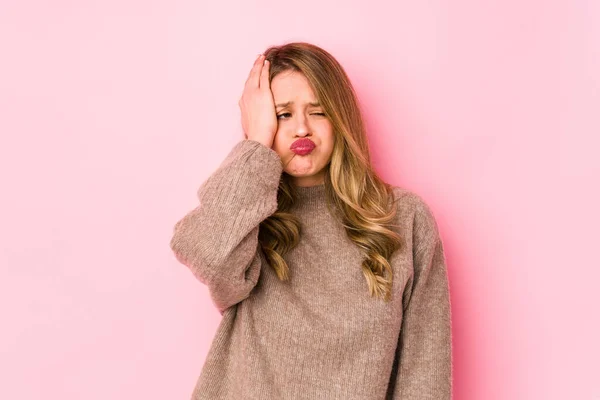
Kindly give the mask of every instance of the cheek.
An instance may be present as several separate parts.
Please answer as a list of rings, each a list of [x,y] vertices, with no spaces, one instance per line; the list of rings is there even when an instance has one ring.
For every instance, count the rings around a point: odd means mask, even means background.
[[[284,139],[284,135],[282,135],[276,134],[273,144],[273,150],[275,150],[281,158],[287,157],[290,152],[289,147],[290,146],[286,144]]]
[[[279,134],[279,132],[277,132],[274,138],[273,144],[273,148],[277,151],[279,152],[282,149],[283,145],[283,135]]]
[[[324,133],[322,137],[322,141],[324,148],[326,148],[328,152],[331,152],[333,148],[335,140],[333,132],[331,128],[328,128]]]

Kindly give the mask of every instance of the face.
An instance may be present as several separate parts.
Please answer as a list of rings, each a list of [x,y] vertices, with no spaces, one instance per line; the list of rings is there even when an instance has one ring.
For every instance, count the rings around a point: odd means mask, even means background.
[[[329,163],[333,149],[334,142],[332,124],[324,113],[324,109],[317,104],[317,100],[306,78],[302,73],[295,71],[283,71],[274,77],[270,85],[276,107],[278,126],[273,147],[283,161],[283,170],[292,177],[293,183],[298,186],[313,186],[324,182],[325,167]],[[298,154],[302,151],[293,152],[290,148],[297,139],[308,139],[314,143],[314,149],[309,154]]]

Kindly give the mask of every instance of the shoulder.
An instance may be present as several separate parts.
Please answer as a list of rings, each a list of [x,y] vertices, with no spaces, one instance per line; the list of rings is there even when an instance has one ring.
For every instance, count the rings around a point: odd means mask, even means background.
[[[412,222],[412,230],[414,235],[423,238],[428,236],[433,237],[439,236],[439,229],[433,209],[421,195],[413,191],[403,187],[391,184],[397,209],[397,218]]]

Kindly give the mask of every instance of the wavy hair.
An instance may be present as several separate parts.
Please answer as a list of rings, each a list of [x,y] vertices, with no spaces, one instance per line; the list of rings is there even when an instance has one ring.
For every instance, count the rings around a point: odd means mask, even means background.
[[[334,144],[331,159],[327,165],[324,181],[327,206],[338,217],[351,241],[358,246],[364,256],[361,266],[371,297],[379,297],[390,301],[393,278],[390,257],[400,246],[404,239],[389,227],[396,214],[393,188],[379,177],[372,166],[364,124],[354,89],[345,71],[333,56],[318,46],[303,42],[294,42],[270,47],[263,53],[270,62],[270,81],[281,72],[291,70],[300,72],[306,77],[332,125],[334,134]],[[290,210],[297,198],[294,186],[288,174],[283,172],[278,189],[278,207],[275,213],[260,223],[259,242],[268,262],[280,280],[289,280],[289,268],[283,256],[300,243],[301,223]]]

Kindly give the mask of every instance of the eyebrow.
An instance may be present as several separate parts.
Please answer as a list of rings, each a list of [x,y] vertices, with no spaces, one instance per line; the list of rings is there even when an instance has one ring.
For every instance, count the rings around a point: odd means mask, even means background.
[[[293,101],[289,101],[285,103],[282,103],[276,104],[276,108],[282,107],[286,107],[289,105],[294,103]],[[318,102],[309,102],[308,104],[311,106],[316,107],[320,107],[320,103]]]

